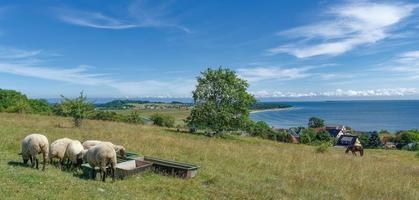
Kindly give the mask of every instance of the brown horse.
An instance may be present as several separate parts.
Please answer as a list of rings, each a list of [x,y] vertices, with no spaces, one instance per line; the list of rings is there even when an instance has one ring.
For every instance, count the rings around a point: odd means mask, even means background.
[[[354,156],[358,155],[355,153],[358,151],[360,154],[360,156],[363,156],[364,153],[363,148],[362,146],[348,146],[345,152],[346,153],[348,153],[350,150]]]

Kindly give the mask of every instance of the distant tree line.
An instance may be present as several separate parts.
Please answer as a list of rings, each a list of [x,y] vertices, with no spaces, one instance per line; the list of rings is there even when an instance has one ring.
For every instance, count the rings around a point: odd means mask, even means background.
[[[72,117],[75,127],[81,127],[84,119],[88,119],[110,121],[123,122],[137,124],[144,124],[145,118],[137,111],[133,111],[126,115],[121,114],[111,111],[96,110],[94,104],[88,101],[83,92],[78,97],[73,99],[62,96],[61,102],[54,104],[49,104],[45,99],[30,99],[25,95],[17,91],[0,89],[0,112],[37,114],[44,115],[54,115],[68,117]],[[173,117],[162,115],[157,115],[150,119],[155,124],[160,126],[173,127],[174,125],[174,121]]]

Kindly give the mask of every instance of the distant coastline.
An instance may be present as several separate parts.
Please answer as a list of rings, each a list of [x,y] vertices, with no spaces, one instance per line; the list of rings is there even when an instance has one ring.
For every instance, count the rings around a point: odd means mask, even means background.
[[[295,109],[295,107],[289,107],[285,108],[277,108],[267,109],[263,109],[251,110],[250,113],[254,113],[267,112],[275,111],[288,110]]]

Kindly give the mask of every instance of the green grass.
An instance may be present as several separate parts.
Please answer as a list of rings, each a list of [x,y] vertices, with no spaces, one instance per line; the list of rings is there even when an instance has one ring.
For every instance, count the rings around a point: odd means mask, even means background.
[[[310,146],[280,143],[255,138],[237,137],[227,139],[213,138],[181,133],[153,126],[145,126],[111,122],[89,121],[80,129],[72,128],[70,120],[66,118],[10,114],[0,114],[0,199],[149,199],[417,199],[419,195],[419,159],[416,159],[414,152],[402,151],[366,150],[364,157],[354,157],[350,154],[344,154],[344,149],[331,148],[323,154],[316,153],[315,148]],[[20,166],[21,158],[16,154],[20,152],[20,141],[28,134],[33,132],[44,133],[52,141],[59,138],[66,137],[82,140],[93,139],[106,140],[125,145],[128,150],[146,155],[192,163],[201,166],[196,178],[187,180],[150,173],[145,173],[112,183],[81,179],[78,173],[63,172],[49,164],[45,172]]]

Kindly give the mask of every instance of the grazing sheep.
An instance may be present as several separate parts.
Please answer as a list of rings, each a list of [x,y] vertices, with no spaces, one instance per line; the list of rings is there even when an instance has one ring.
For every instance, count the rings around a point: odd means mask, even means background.
[[[92,178],[96,179],[96,175],[95,168],[97,165],[100,169],[101,180],[105,182],[106,174],[106,169],[109,165],[113,181],[115,180],[115,173],[117,161],[116,157],[116,153],[113,147],[113,146],[110,145],[106,143],[101,143],[89,149],[83,156],[83,161],[88,162],[92,169]]]
[[[50,164],[51,163],[53,162],[53,158],[57,158],[59,159],[60,167],[62,167],[64,163],[64,160],[65,154],[68,144],[72,142],[72,140],[68,138],[60,138],[62,139],[55,140],[55,141],[51,143],[49,151]]]
[[[109,142],[104,142],[103,143],[107,143],[109,144],[114,148],[115,152],[121,156],[122,157],[126,156],[125,155],[126,150],[125,150],[124,146],[120,145],[114,145],[113,143]],[[83,148],[87,150],[103,142],[98,140],[88,140],[84,142],[83,143]]]
[[[80,141],[76,140],[72,140],[68,145],[65,152],[65,158],[69,159],[68,160],[67,165],[70,169],[70,165],[71,163],[73,167],[80,167],[83,161],[83,154],[85,151]]]
[[[42,170],[45,170],[45,166],[49,151],[49,145],[48,140],[44,135],[38,134],[30,134],[23,139],[21,143],[21,153],[24,165],[25,163],[26,165],[29,159],[31,162],[31,166],[34,167],[36,166],[36,169],[40,169],[38,167],[39,161],[37,157],[38,154],[42,153],[43,157],[43,166]]]
[[[88,140],[84,142],[82,143],[84,144],[82,144],[85,150],[87,150],[101,143],[102,143],[102,141],[96,140]]]

